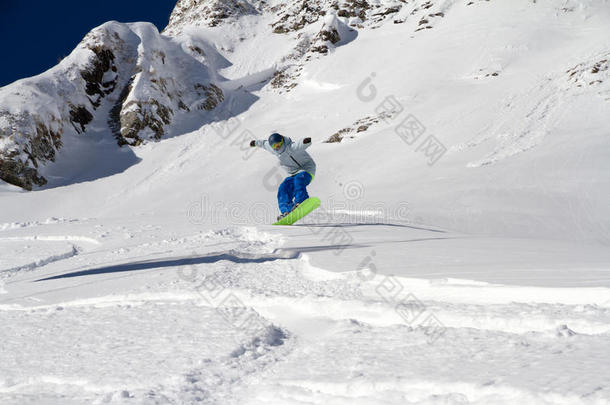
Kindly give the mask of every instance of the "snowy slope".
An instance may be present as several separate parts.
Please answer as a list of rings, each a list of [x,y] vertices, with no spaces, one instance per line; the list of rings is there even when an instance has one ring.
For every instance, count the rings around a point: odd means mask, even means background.
[[[370,2],[363,21],[358,7],[319,1],[302,10],[297,2],[179,2],[163,38],[184,50],[200,44],[209,71],[227,98],[213,124],[203,116],[197,130],[186,132],[197,120],[189,120],[167,139],[119,149],[99,131],[101,156],[76,141],[64,146],[83,159],[58,159],[43,172],[62,186],[27,193],[9,184],[0,184],[0,318],[4,326],[0,334],[0,399],[2,403],[219,404],[515,404],[609,404],[608,368],[610,335],[610,169],[608,161],[610,10],[606,1],[524,2],[399,2],[399,10],[383,15],[395,2]],[[301,225],[282,229],[268,225],[276,217],[275,190],[282,176],[269,153],[247,148],[249,139],[266,137],[274,129],[295,138],[311,136],[318,172],[309,190],[323,201],[322,207]],[[320,41],[332,33],[335,28],[344,42]],[[437,140],[446,151],[439,155],[426,142]],[[325,44],[328,52],[311,51]]]

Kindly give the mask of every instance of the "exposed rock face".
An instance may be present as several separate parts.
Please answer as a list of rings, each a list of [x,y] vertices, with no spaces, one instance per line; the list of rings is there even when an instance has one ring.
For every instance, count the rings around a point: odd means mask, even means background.
[[[281,92],[287,92],[297,86],[299,77],[302,71],[304,66],[309,60],[326,55],[335,48],[349,43],[357,37],[357,30],[349,26],[343,20],[345,19],[338,18],[335,11],[332,10],[323,17],[321,23],[313,25],[309,28],[314,28],[319,27],[318,30],[310,33],[305,31],[299,34],[301,38],[295,47],[295,51],[290,57],[290,63],[278,71],[271,82],[271,86]]]
[[[200,84],[196,84],[195,86],[197,93],[201,96],[202,102],[198,104],[197,108],[205,110],[210,111],[217,107],[224,100],[224,96],[222,90],[217,86],[212,83],[208,86]]]
[[[610,100],[610,53],[603,53],[585,62],[580,63],[567,71],[566,88],[586,88],[591,87],[596,89],[599,95],[606,98],[606,100]]]
[[[272,24],[273,32],[278,34],[291,32],[292,31],[298,31],[309,25],[317,22],[322,17],[326,15],[329,2],[301,1],[290,3],[283,11],[279,13],[280,18]]]
[[[3,114],[0,118],[0,123],[4,124],[0,130],[1,151],[0,156],[0,178],[10,183],[31,191],[34,185],[41,186],[47,183],[46,179],[38,174],[37,169],[39,165],[49,161],[54,161],[56,150],[62,146],[61,140],[62,126],[55,117],[51,117],[51,122],[48,127],[39,116],[30,116],[27,111],[19,115]],[[10,131],[10,128],[17,128],[27,132]]]
[[[345,18],[347,23],[352,26],[369,26],[373,27],[390,17],[398,13],[410,4],[404,0],[382,0],[378,1],[350,0],[246,0],[179,0],[171,15],[169,24],[164,33],[171,35],[182,33],[186,27],[195,26],[215,27],[225,22],[234,21],[243,16],[260,14],[267,15],[272,21],[270,28],[272,32],[280,34],[300,31],[314,24],[330,14]],[[415,12],[433,7],[434,3],[430,1],[420,7],[415,5],[411,6],[409,12],[415,8]]]
[[[160,35],[151,24],[137,26],[132,28],[138,39],[137,44],[132,44],[133,61],[126,69],[129,73],[121,83],[121,91],[118,95],[108,117],[109,125],[120,145],[129,145],[136,146],[147,140],[158,140],[165,136],[170,128],[176,114],[196,110],[210,111],[218,106],[224,99],[223,91],[210,81],[210,71],[204,63],[206,58],[198,58],[203,55],[203,50],[195,44],[190,45],[190,52],[186,52],[176,43]],[[209,91],[212,87],[216,91]],[[206,108],[200,108],[203,104]]]
[[[387,113],[383,113],[376,116],[368,116],[360,119],[356,121],[349,127],[343,128],[338,131],[329,137],[325,142],[328,143],[332,143],[341,142],[345,137],[354,138],[356,134],[367,131],[371,127],[375,125],[392,117],[392,114]]]
[[[165,32],[167,34],[175,34],[179,32],[181,27],[188,25],[193,26],[206,26],[213,27],[218,25],[225,20],[239,17],[244,15],[259,14],[259,9],[265,2],[261,1],[226,0],[179,0],[170,17],[169,25]]]
[[[126,104],[122,110],[120,118],[121,127],[119,143],[122,144],[140,145],[143,141],[140,135],[145,129],[149,130],[143,135],[149,138],[159,139],[164,135],[163,125],[171,124],[171,110],[158,102],[156,99],[149,102],[140,102],[132,101]]]
[[[330,15],[330,18],[327,18],[317,35],[315,36],[309,51],[324,54],[328,53],[330,47],[332,48],[340,42],[342,38],[340,31],[344,34],[343,39],[346,39],[349,35],[346,33],[355,31],[350,29],[338,20],[335,15]]]
[[[46,74],[20,81],[0,89],[0,178],[10,183],[28,190],[46,184],[46,179],[38,173],[39,166],[55,161],[57,151],[62,145],[62,136],[65,130],[71,128],[78,133],[85,133],[88,124],[93,120],[93,113],[100,105],[103,98],[110,93],[115,84],[112,75],[106,73],[112,72],[114,55],[109,49],[101,46],[91,47],[86,38],[73,55]]]
[[[81,76],[86,81],[86,86],[85,90],[92,105],[98,107],[104,97],[113,92],[115,88],[118,75],[117,71],[117,67],[114,62],[115,58],[113,51],[102,45],[87,46],[96,56],[91,59],[88,67],[80,72]],[[107,72],[112,72],[108,77],[106,74]]]
[[[148,139],[157,140],[166,135],[177,112],[210,111],[218,107],[224,99],[223,91],[210,80],[210,74],[203,58],[198,59],[169,38],[161,36],[153,25],[148,23],[126,24],[109,22],[91,31],[71,54],[56,67],[38,76],[20,81],[0,89],[0,179],[28,190],[46,184],[46,179],[40,173],[40,168],[56,159],[58,150],[62,147],[62,137],[66,131],[87,136],[88,127],[93,121],[98,126],[107,124],[119,145],[138,145]],[[193,48],[201,49],[194,43]]]

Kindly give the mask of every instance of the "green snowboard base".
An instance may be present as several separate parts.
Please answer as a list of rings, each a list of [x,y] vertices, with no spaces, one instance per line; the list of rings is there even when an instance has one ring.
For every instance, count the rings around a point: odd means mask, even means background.
[[[319,198],[315,197],[310,197],[301,203],[299,206],[277,222],[273,223],[273,225],[291,225],[301,219],[320,206],[320,202]]]

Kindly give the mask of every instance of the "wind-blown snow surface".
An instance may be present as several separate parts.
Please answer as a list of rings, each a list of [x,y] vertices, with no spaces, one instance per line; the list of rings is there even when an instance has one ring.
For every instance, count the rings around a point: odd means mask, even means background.
[[[291,37],[273,36],[275,42],[263,41],[265,21],[248,15],[231,25],[185,30],[214,44],[230,63],[220,73],[260,97],[247,111],[226,122],[132,150],[140,162],[113,176],[27,194],[7,184],[0,185],[0,401],[4,404],[40,403],[179,404],[201,403],[218,404],[610,404],[610,236],[608,139],[609,81],[603,62],[610,49],[610,13],[607,2],[515,2],[448,4],[445,18],[431,29],[414,32],[417,20],[360,31],[352,42],[304,65],[295,88],[281,95],[268,88],[253,89]],[[252,137],[264,138],[273,129],[295,137],[313,136],[318,171],[309,191],[323,200],[323,206],[302,225],[286,228],[268,226],[275,214],[275,188],[281,175],[270,155],[245,147]],[[407,144],[394,129],[412,114],[434,135],[448,150],[433,166],[415,143]],[[364,132],[351,131],[340,143],[323,143],[330,135],[370,116],[379,118]],[[386,115],[377,107],[391,95],[405,110]],[[81,174],[87,180],[99,168],[83,167]]]

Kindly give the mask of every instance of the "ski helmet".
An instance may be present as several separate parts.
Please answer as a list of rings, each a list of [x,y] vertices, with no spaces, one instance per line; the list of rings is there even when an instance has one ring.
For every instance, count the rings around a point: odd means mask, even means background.
[[[284,143],[284,137],[278,133],[274,133],[269,136],[268,141],[270,145],[275,151],[280,150]]]

